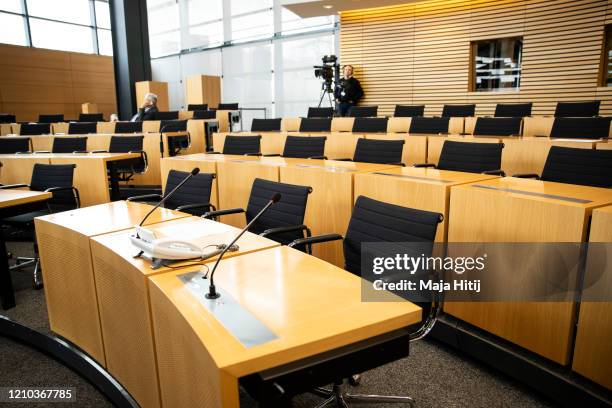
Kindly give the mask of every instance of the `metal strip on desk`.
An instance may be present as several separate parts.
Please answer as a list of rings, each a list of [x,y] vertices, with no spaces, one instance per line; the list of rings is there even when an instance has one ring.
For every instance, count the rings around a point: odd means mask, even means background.
[[[442,183],[446,184],[455,182],[450,180],[436,179],[424,177],[407,175],[401,174],[395,174],[380,172],[375,172],[372,174],[381,175],[410,179],[420,180],[427,181]]]
[[[178,275],[178,277],[195,298],[239,341],[247,348],[263,344],[273,340],[278,339],[278,336],[267,327],[255,316],[247,310],[228,293],[221,288],[217,288],[217,292],[221,294],[220,298],[211,300],[204,297],[208,290],[209,281],[203,279],[203,274],[198,271]]]
[[[310,168],[315,168],[327,170],[331,171],[344,172],[355,172],[358,170],[354,169],[348,169],[343,167],[319,165],[296,164],[295,167]]]
[[[514,193],[521,194],[531,196],[553,199],[575,203],[582,204],[587,204],[593,202],[590,200],[580,199],[576,198],[542,193],[532,192],[513,189],[507,188],[501,188],[492,186],[480,185],[476,184],[471,186],[474,187],[493,190]]]

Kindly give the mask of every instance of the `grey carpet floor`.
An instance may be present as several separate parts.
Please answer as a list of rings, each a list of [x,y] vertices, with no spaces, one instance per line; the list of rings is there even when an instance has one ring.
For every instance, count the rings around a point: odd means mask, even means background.
[[[360,386],[353,388],[352,392],[397,395],[410,395],[416,400],[418,408],[459,407],[552,407],[556,405],[494,370],[468,358],[433,340],[423,340],[413,344],[410,357],[365,373]],[[11,386],[62,386],[75,388],[77,402],[64,404],[54,403],[52,407],[107,407],[112,406],[94,387],[70,370],[45,355],[4,338],[0,337],[0,387]],[[31,270],[13,272],[16,295],[17,307],[4,312],[8,317],[44,333],[50,333],[43,291],[36,291],[31,288]],[[312,407],[318,404],[322,399],[308,394],[295,397],[294,408]],[[8,249],[16,255],[28,257],[31,253],[31,244],[10,244]],[[247,395],[241,395],[241,407],[255,407],[254,403]],[[45,404],[18,404],[10,403],[10,407],[41,407]],[[398,407],[398,404],[381,404],[376,407]],[[373,405],[354,404],[365,407]]]

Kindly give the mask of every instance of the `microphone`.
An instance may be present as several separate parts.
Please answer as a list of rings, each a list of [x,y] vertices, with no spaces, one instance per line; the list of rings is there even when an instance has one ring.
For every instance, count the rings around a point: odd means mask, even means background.
[[[155,205],[154,208],[149,211],[139,224],[138,226],[141,227],[148,217],[159,207],[163,204],[179,189],[192,177],[198,174],[200,170],[198,167],[194,167],[188,176],[182,181],[172,190]]]
[[[220,294],[216,290],[214,283],[214,275],[217,268],[220,262],[224,255],[236,242],[251,226],[254,222],[274,204],[281,200],[281,193],[275,193],[264,207],[242,230],[238,235],[230,244],[225,247],[217,259],[214,265],[210,274],[210,279],[209,292],[204,296],[208,299],[216,299],[220,297]]]

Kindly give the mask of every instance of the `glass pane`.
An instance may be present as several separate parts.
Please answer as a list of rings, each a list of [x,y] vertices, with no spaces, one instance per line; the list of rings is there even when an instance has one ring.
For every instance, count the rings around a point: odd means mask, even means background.
[[[42,17],[57,20],[87,25],[91,25],[91,21],[89,0],[55,0],[51,1],[47,0],[27,0],[28,13],[32,16]]]
[[[204,1],[200,0],[188,0],[188,20],[190,26],[205,22],[209,22],[211,21],[223,19],[223,5],[222,0],[208,0]]]
[[[261,10],[272,7],[272,0],[231,0],[231,15],[233,16],[248,13],[254,11]]]
[[[97,29],[98,39],[98,47],[100,55],[107,55],[112,56],[113,54],[112,35],[110,30]]]
[[[512,38],[508,39],[504,39],[476,42],[475,69],[475,91],[481,91],[504,90],[518,90],[520,86],[522,51],[522,38]]]
[[[177,30],[173,31],[151,35],[149,40],[150,52],[152,58],[178,53],[180,50],[180,31]]]
[[[300,33],[319,30],[327,28],[333,28],[334,20],[334,16],[324,16],[308,18],[300,18],[298,15],[283,7],[281,14],[282,18],[281,27],[282,34],[291,34]]]
[[[3,27],[0,31],[0,43],[19,45],[27,45],[26,33],[24,23],[24,17],[4,13],[0,13],[0,27]]]
[[[232,41],[247,41],[264,38],[272,37],[273,33],[273,15],[271,10],[262,12],[256,13],[232,19]]]
[[[179,12],[178,3],[174,0],[147,0],[148,14],[148,26],[150,35],[152,34],[165,33],[171,31],[178,30],[180,26],[179,19]]]
[[[108,2],[96,1],[95,2],[96,23],[98,27],[110,29],[111,27],[110,17],[109,6]]]
[[[87,53],[93,53],[93,41],[91,28],[61,23],[47,21],[34,18],[30,18],[30,26],[32,38],[32,45],[36,47]]]
[[[334,38],[333,34],[324,34],[326,35],[312,36],[307,38],[284,40],[280,43],[282,55],[282,66],[278,68],[281,70],[297,68],[312,68],[316,65],[322,65],[322,56],[334,54]]]
[[[211,47],[221,45],[223,42],[223,22],[221,21],[212,23],[195,25],[187,28],[187,32],[182,47],[186,49],[197,47]]]
[[[12,12],[19,13],[23,13],[22,7],[21,0],[0,0],[0,10],[10,11]]]

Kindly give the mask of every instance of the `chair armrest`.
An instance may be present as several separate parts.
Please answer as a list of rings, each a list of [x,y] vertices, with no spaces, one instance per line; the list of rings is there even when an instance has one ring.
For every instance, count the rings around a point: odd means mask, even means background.
[[[261,156],[266,157],[279,157],[282,155],[278,154],[264,154]]]
[[[245,210],[241,208],[235,208],[231,209],[219,210],[207,212],[201,216],[204,218],[211,219],[213,219],[217,217],[225,215],[236,214],[245,212]]]
[[[325,156],[310,156],[312,157],[308,157],[308,159],[318,159],[327,160],[327,157]]]
[[[353,159],[351,158],[336,158],[331,160],[338,161],[353,161]]]
[[[31,153],[36,154],[51,153],[53,152],[49,151],[34,151]]]
[[[11,189],[15,188],[28,187],[29,189],[29,185],[25,184],[12,184],[8,185],[4,185],[0,186],[0,189]]]
[[[192,203],[194,204],[189,204],[180,206],[174,209],[177,211],[180,211],[193,209],[202,208],[214,208],[214,206],[210,203]]]
[[[537,174],[533,173],[518,173],[513,175],[512,176],[512,177],[521,178],[533,178],[537,180],[541,179],[539,178],[541,177]]]
[[[32,152],[28,151],[22,151],[14,153],[18,155],[27,154],[32,154]]]
[[[52,192],[67,191],[73,191],[75,200],[76,200],[76,208],[80,208],[81,205],[80,200],[80,196],[79,192],[77,188],[73,186],[69,186],[71,187],[52,187],[45,190],[45,192]]]
[[[404,163],[400,162],[395,162],[397,163],[387,163],[390,165],[395,165],[403,167],[407,167],[406,166]]]
[[[311,244],[328,242],[338,240],[342,240],[343,238],[341,235],[333,233],[334,234],[329,234],[311,237],[297,239],[287,245],[290,247],[294,247],[294,246]]]
[[[149,199],[155,199],[159,201],[163,198],[161,194],[148,194],[146,195],[142,195],[129,197],[125,200],[128,201],[137,201],[135,202],[142,201],[146,201]]]
[[[108,153],[108,150],[94,150],[92,151],[90,152],[92,153]]]
[[[417,163],[413,165],[413,167],[426,168],[430,167],[435,168],[436,168],[436,165],[432,163]]]
[[[500,169],[496,170],[486,171],[482,172],[482,174],[491,175],[498,175],[504,177],[505,177],[505,173],[503,170]]]
[[[78,150],[76,151],[71,152],[74,154],[78,154],[89,153],[89,151],[85,151],[87,150],[83,151]],[[94,153],[93,150],[92,153]]]
[[[276,234],[296,231],[303,230],[308,230],[308,226],[301,224],[303,225],[297,225],[281,227],[271,228],[266,230],[260,234],[259,235],[263,237],[267,237],[267,236]]]
[[[244,154],[244,156],[262,156],[262,154],[260,153],[248,153]]]

